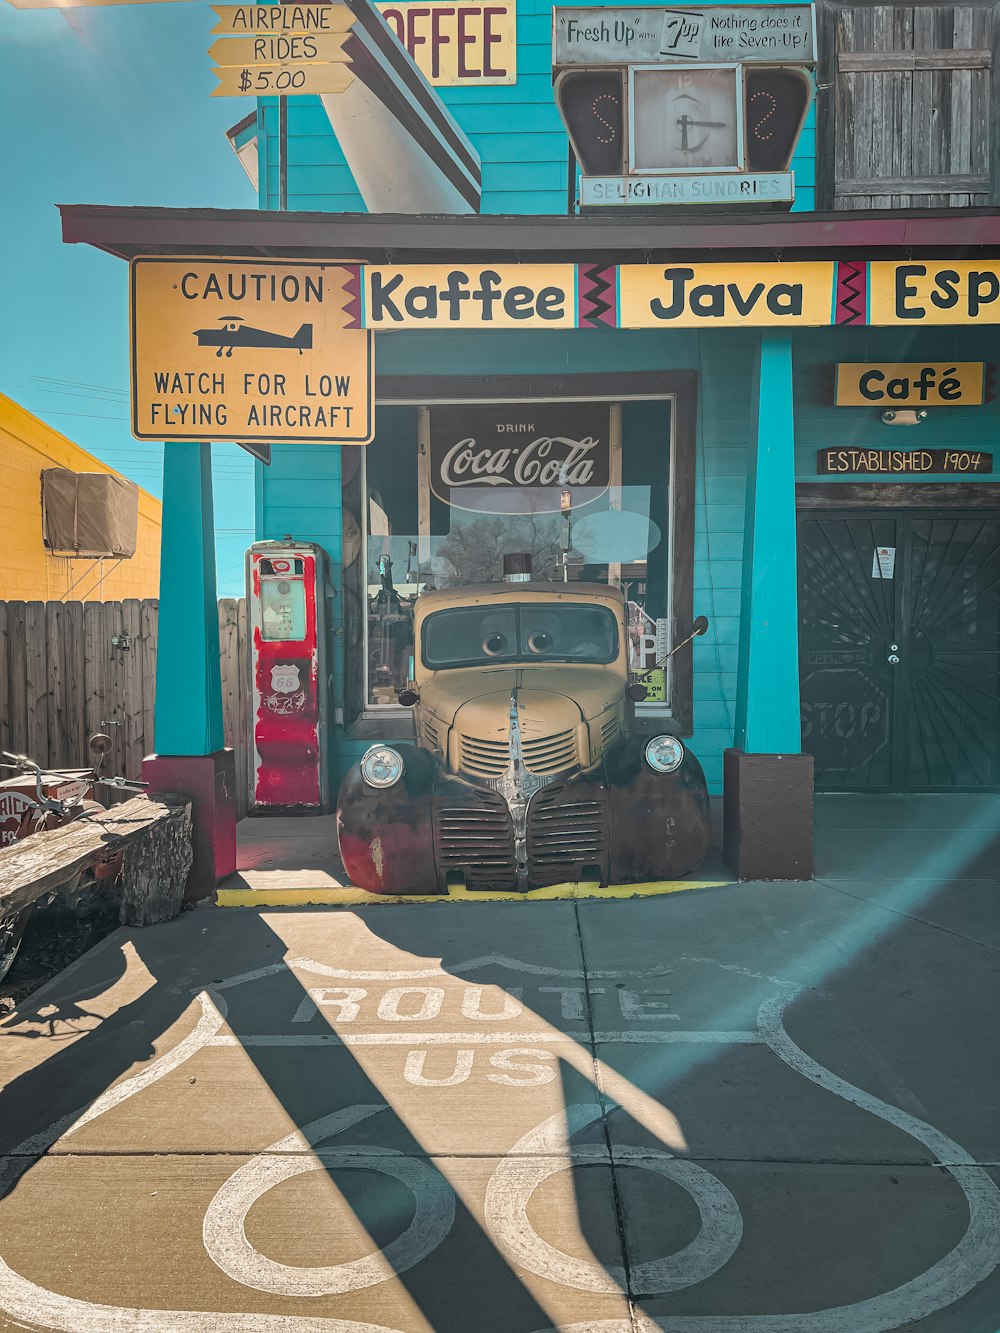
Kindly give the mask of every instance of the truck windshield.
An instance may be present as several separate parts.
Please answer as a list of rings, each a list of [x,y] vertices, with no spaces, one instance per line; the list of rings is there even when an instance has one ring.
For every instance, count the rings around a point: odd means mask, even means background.
[[[528,603],[444,609],[427,617],[422,628],[422,658],[424,666],[432,670],[513,662],[536,663],[543,660],[597,664],[607,664],[617,659],[619,643],[617,621],[610,609],[589,604]]]

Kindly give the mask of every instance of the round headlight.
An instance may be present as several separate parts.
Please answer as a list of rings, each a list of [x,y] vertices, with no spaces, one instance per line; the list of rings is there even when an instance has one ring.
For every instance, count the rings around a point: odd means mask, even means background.
[[[669,773],[675,771],[683,761],[684,755],[684,749],[682,744],[676,737],[669,735],[662,735],[652,739],[647,743],[644,753],[646,761],[653,770],[660,773]]]
[[[395,784],[401,777],[404,769],[403,758],[396,750],[384,745],[378,745],[370,748],[363,756],[360,765],[362,777],[368,785],[378,788],[388,788]]]

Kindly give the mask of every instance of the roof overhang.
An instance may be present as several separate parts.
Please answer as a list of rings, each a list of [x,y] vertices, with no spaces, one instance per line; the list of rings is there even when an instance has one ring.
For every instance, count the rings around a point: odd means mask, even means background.
[[[88,244],[126,260],[138,255],[184,255],[345,260],[379,263],[420,262],[654,262],[719,258],[719,254],[774,259],[906,257],[912,254],[960,256],[1000,252],[1000,210],[984,209],[816,213],[748,216],[719,215],[670,218],[644,216],[447,216],[120,207],[78,204],[60,206],[64,242]]]

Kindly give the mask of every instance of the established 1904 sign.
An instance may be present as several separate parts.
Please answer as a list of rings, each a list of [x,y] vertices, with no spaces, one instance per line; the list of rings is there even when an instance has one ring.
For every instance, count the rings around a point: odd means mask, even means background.
[[[132,432],[137,438],[162,440],[368,443],[373,433],[374,373],[372,335],[350,327],[348,286],[353,272],[338,265],[292,261],[154,258],[135,258],[131,265]]]

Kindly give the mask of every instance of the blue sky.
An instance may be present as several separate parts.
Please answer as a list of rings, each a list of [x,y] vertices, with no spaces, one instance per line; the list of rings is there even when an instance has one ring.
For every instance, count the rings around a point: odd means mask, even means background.
[[[0,240],[0,390],[156,495],[160,494],[161,446],[132,439],[128,423],[127,264],[85,246],[62,244],[57,203],[254,208],[256,196],[224,134],[254,107],[251,99],[209,97],[214,82],[207,53],[214,16],[206,0],[130,4],[68,10],[15,10],[0,0]],[[234,444],[213,445],[220,596],[242,592],[242,555],[253,536],[253,462]]]

